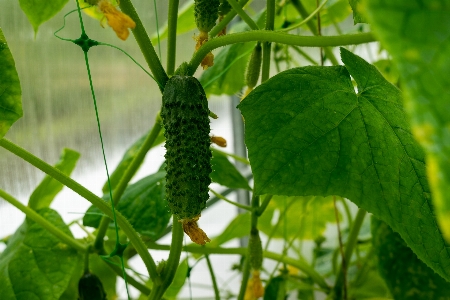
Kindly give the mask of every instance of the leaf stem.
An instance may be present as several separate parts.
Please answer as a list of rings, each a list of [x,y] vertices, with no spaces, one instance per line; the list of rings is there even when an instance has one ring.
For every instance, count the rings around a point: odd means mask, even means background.
[[[262,45],[262,60],[261,79],[261,83],[262,83],[269,79],[270,75],[270,69],[271,43],[266,41]],[[267,31],[271,31],[274,29],[275,11],[275,4],[276,6],[275,0],[267,0],[266,17],[266,21],[265,28]]]
[[[189,64],[189,75],[193,75],[202,60],[206,55],[206,54],[215,49],[226,45],[253,41],[272,42],[290,45],[310,47],[342,46],[346,45],[366,43],[376,41],[375,37],[370,33],[364,33],[336,36],[300,36],[278,32],[262,30],[253,30],[255,31],[250,31],[231,34],[212,39],[205,43],[199,50],[195,52]]]
[[[258,26],[253,20],[243,9],[239,3],[234,0],[228,0],[228,2],[239,16],[252,30],[259,30],[259,28]]]
[[[60,171],[24,149],[16,145],[7,139],[4,138],[0,140],[0,146],[21,158],[50,176],[63,184],[99,208],[105,214],[112,219],[113,217],[111,206],[106,202]],[[150,276],[154,282],[158,282],[160,279],[156,269],[156,265],[147,248],[137,233],[123,216],[117,211],[115,216],[120,227],[127,236],[142,259],[147,268]]]
[[[153,300],[151,299],[157,300],[162,299],[165,292],[172,282],[179,264],[181,254],[183,247],[183,240],[184,234],[182,226],[180,222],[178,222],[178,218],[174,214],[173,218],[172,235],[172,243],[171,241],[169,256],[162,271],[162,282],[159,284],[155,284],[150,295],[148,299]]]
[[[178,12],[179,0],[169,0],[168,15],[168,25],[167,34],[168,38],[167,43],[167,73],[169,76],[173,74],[175,70],[176,54],[176,36],[178,16]]]
[[[263,255],[265,258],[281,262],[292,266],[298,269],[310,277],[324,290],[329,291],[330,288],[321,275],[317,273],[315,269],[312,267],[305,261],[301,259],[296,259],[285,256],[281,254],[276,253],[268,251],[263,251]],[[183,250],[191,253],[206,254],[231,254],[242,255],[246,256],[248,253],[248,249],[243,247],[235,248],[231,248],[213,247],[209,246],[203,247],[191,245],[183,246]],[[151,249],[160,250],[170,250],[170,245],[162,245],[154,243],[148,243],[148,247]]]
[[[272,200],[273,195],[266,195],[262,203],[256,212],[257,216],[261,216],[267,207],[270,202],[271,198]]]
[[[302,26],[303,25],[311,20],[323,7],[327,2],[329,0],[326,0],[315,9],[308,17],[304,18],[304,20],[299,23],[287,28],[281,29],[281,31],[283,31],[287,32]]]
[[[4,191],[0,189],[0,197],[4,199],[11,204],[23,212],[27,217],[40,225],[45,229],[51,233],[63,242],[80,252],[85,252],[88,250],[88,246],[78,241],[65,233],[48,221],[31,208],[22,204],[19,200],[16,199],[11,195]]]
[[[126,189],[130,181],[137,171],[145,157],[147,153],[151,148],[158,136],[162,128],[161,123],[161,119],[158,113],[154,125],[152,129],[147,136],[144,142],[136,155],[133,159],[120,180],[113,192],[112,200],[114,198],[114,204],[117,205]],[[100,224],[98,228],[97,235],[94,244],[94,248],[100,251],[103,247],[103,241],[108,228],[110,222],[110,218],[104,216],[101,220]]]
[[[250,265],[250,261],[248,255],[248,249],[246,249],[247,255],[244,261],[244,268],[242,274],[242,281],[237,299],[238,300],[244,300],[246,289],[250,275],[250,269],[251,269]]]
[[[252,207],[235,202],[232,201],[228,199],[222,195],[216,192],[210,188],[209,189],[214,195],[220,199],[221,199],[229,203],[230,204],[240,208],[248,211],[252,211]]]
[[[344,258],[348,265],[350,262],[353,251],[357,243],[357,238],[367,212],[365,209],[359,208],[350,231],[345,249]],[[341,265],[338,270],[335,285],[332,292],[339,300],[341,297],[343,286],[344,277],[343,268],[344,266]]]
[[[211,277],[212,282],[216,300],[220,300],[220,294],[217,283],[214,271],[208,254],[205,254],[205,257],[207,264]],[[229,1],[231,0],[227,0]]]
[[[223,28],[225,28],[230,21],[235,17],[237,13],[235,10],[231,10],[217,25],[213,27],[209,33],[209,37],[212,38],[216,36],[221,32]],[[247,3],[250,0],[240,0],[239,2],[239,6],[242,7],[244,7]]]
[[[126,14],[136,23],[136,27],[132,31],[135,38],[148,65],[160,87],[161,92],[168,79],[168,77],[162,66],[154,48],[148,35],[133,5],[130,0],[121,0],[119,4],[122,11]]]

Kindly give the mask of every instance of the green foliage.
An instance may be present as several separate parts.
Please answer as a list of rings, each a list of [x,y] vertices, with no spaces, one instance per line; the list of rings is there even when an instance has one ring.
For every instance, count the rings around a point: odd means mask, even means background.
[[[33,27],[35,34],[37,33],[39,26],[43,23],[47,21],[55,15],[64,7],[68,0],[50,0],[52,1],[44,0],[19,0],[20,6],[27,17],[29,21]]]
[[[378,267],[381,275],[384,279],[394,299],[432,299],[441,300],[450,298],[450,284],[421,261],[406,244],[400,236],[396,233],[385,223],[375,218],[372,218],[372,224],[373,246],[378,259]]]
[[[211,148],[212,156],[211,163],[212,171],[210,175],[212,181],[220,184],[227,187],[235,189],[242,189],[251,190],[248,182],[228,159],[225,155],[215,149]]]
[[[286,281],[284,277],[285,276],[276,276],[278,277],[273,277],[268,283],[265,289],[264,298],[264,300],[284,300],[286,296]]]
[[[208,187],[211,182],[209,175],[211,171],[211,161],[210,140],[209,111],[205,93],[199,81],[193,77],[176,75],[170,78],[164,89],[161,115],[165,129],[166,145],[166,197],[171,211],[180,219],[191,219],[197,217],[205,206],[208,196]]]
[[[353,11],[353,16],[354,24],[361,23],[367,23],[366,19],[362,13],[362,1],[360,0],[349,0],[350,5]]]
[[[42,181],[33,192],[30,197],[28,205],[31,209],[38,210],[42,208],[49,207],[56,195],[63,189],[64,185],[47,174]],[[62,152],[59,160],[54,167],[63,173],[69,176],[73,171],[80,156],[80,154],[73,150],[66,148]]]
[[[239,105],[246,122],[246,141],[255,181],[255,194],[306,195],[338,195],[349,199],[386,222],[401,235],[418,256],[445,278],[450,278],[448,271],[443,266],[450,262],[450,257],[446,250],[447,245],[440,234],[433,214],[430,193],[425,177],[425,166],[422,150],[413,140],[403,108],[400,91],[385,80],[375,68],[359,57],[341,48],[341,57],[346,66],[326,67],[307,67],[288,70],[275,76],[252,92]],[[358,94],[354,90],[349,74],[353,77],[358,87]],[[435,257],[440,257],[440,262],[435,261]]]
[[[23,116],[21,97],[22,92],[18,75],[15,67],[15,63],[12,55],[10,51],[3,32],[0,27],[0,139],[4,136],[14,122]]]
[[[450,1],[411,1],[405,0],[390,2],[377,0],[367,2],[367,15],[373,27],[384,46],[388,50],[397,66],[406,91],[405,106],[411,120],[412,131],[416,139],[425,150],[428,170],[427,174],[433,194],[433,200],[436,207],[436,213],[442,230],[447,240],[450,240],[450,145],[449,141],[450,127],[450,94],[447,89],[450,84],[450,78],[447,74],[450,67],[450,19],[448,13],[450,6]]]
[[[180,262],[179,267],[178,267],[174,278],[171,284],[166,291],[164,295],[164,298],[168,300],[176,300],[178,295],[182,288],[186,280],[188,273],[189,270],[188,265],[188,261],[189,260],[185,259],[184,260]]]
[[[142,179],[135,183],[128,186],[121,198],[117,208],[128,220],[135,230],[141,234],[147,236],[153,240],[157,240],[165,229],[170,219],[171,214],[168,211],[167,204],[165,200],[165,171],[160,171]],[[83,219],[83,225],[98,228],[102,215],[100,210],[96,206],[91,206],[87,211]],[[105,200],[109,201],[109,195],[104,195]]]
[[[51,300],[58,299],[67,287],[73,271],[78,263],[78,257],[77,252],[61,242],[54,236],[38,224],[30,220],[26,219],[13,236],[9,239],[7,247],[0,257],[0,299],[30,299]],[[68,235],[72,236],[70,231],[57,212],[48,208],[43,208],[37,212],[58,228]]]

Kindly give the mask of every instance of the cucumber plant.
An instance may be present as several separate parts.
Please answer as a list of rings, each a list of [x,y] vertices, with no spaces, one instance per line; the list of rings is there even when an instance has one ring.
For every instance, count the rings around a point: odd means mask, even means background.
[[[15,190],[1,181],[0,197],[24,213],[26,218],[10,237],[0,225],[0,299],[113,299],[120,297],[151,299],[201,298],[205,295],[191,288],[195,282],[208,283],[195,272],[202,263],[210,272],[209,296],[220,299],[450,299],[450,240],[448,187],[450,97],[448,77],[450,41],[449,17],[450,0],[424,1],[338,0],[334,1],[294,0],[220,0],[160,1],[159,7],[167,5],[167,22],[150,37],[143,24],[155,21],[139,9],[145,0],[80,0],[74,1],[19,0],[14,4],[0,3],[0,164],[13,154],[47,174],[30,195],[27,206],[6,190]],[[70,177],[81,154],[74,150],[64,149],[58,162],[53,166],[10,140],[18,130],[11,126],[23,115],[21,87],[37,88],[16,70],[15,63],[35,64],[14,45],[22,36],[6,19],[15,14],[3,8],[22,9],[37,34],[41,24],[52,18],[64,25],[53,34],[62,47],[81,47],[97,123],[106,176],[101,195],[96,195]],[[129,146],[118,165],[109,174],[100,118],[90,48],[120,51],[155,82],[154,93],[161,92],[161,110],[148,132]],[[236,109],[243,119],[248,159],[215,146],[226,147],[228,142],[211,130],[210,123],[224,114],[211,110],[207,100],[223,94],[235,97],[244,94]],[[92,204],[81,219],[67,224],[51,204],[63,187],[68,187]],[[142,53],[146,66],[119,47],[89,38],[93,23],[85,21],[92,16],[113,29],[120,42],[134,37]],[[197,223],[219,200],[241,210],[220,234],[207,236],[210,227],[204,218]],[[149,150],[164,142],[165,160],[158,170],[133,181]],[[198,42],[185,63],[177,60],[176,54],[186,50],[186,31]],[[232,255],[240,262],[231,268],[215,262],[216,255]],[[230,200],[227,194],[237,191],[251,195],[250,204]],[[221,284],[228,269],[242,278],[238,284]],[[66,23],[82,29],[80,37],[66,38]],[[140,257],[147,274],[136,272],[130,259]],[[85,237],[76,240],[71,230],[74,223],[82,227]],[[167,39],[167,66],[162,65],[160,45]],[[251,174],[242,175],[232,160],[251,167]],[[117,278],[124,278],[126,291],[116,291]],[[165,260],[155,261],[156,250],[168,251]],[[356,54],[369,49],[367,60]],[[36,37],[36,43],[49,33],[43,31]],[[225,245],[240,240],[239,248]],[[25,97],[24,106],[31,101],[44,101]],[[212,182],[225,187],[219,192]],[[170,235],[170,245],[164,242],[165,235]],[[186,233],[194,243],[184,242]],[[101,37],[115,33],[103,31]]]

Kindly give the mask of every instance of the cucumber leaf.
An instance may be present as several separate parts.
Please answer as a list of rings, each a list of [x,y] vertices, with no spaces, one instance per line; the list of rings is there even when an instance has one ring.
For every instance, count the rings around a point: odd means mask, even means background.
[[[42,181],[33,192],[30,197],[28,205],[31,209],[38,210],[45,207],[49,207],[51,203],[57,194],[63,189],[64,185],[47,174]],[[61,154],[60,159],[54,167],[59,170],[66,175],[70,175],[74,169],[79,158],[80,154],[72,149],[65,148]]]
[[[406,244],[398,233],[394,232],[386,223],[372,217],[372,224],[373,246],[378,259],[378,267],[380,274],[384,279],[394,299],[402,299],[406,300],[421,299],[450,299],[450,283],[445,280],[420,260]]]
[[[23,116],[21,97],[22,92],[21,91],[20,81],[16,69],[14,60],[2,31],[0,27],[0,139],[4,136],[14,122]]]
[[[248,182],[228,159],[225,155],[215,149],[211,148],[212,155],[211,164],[213,170],[210,176],[212,181],[220,184],[227,187],[235,189],[242,189],[251,190]]]
[[[376,0],[366,2],[368,16],[375,32],[386,49],[390,53],[400,72],[402,85],[406,91],[405,107],[411,119],[412,131],[416,139],[425,150],[428,168],[427,173],[431,188],[433,192],[433,200],[436,207],[435,213],[446,238],[450,242],[450,93],[449,89],[450,81],[448,74],[450,67],[450,20],[449,16],[450,6],[450,1],[417,1],[401,0],[392,2]]]
[[[136,231],[151,238],[153,240],[157,240],[166,228],[171,216],[165,198],[165,171],[160,171],[142,179],[135,183],[128,186],[125,191],[116,209],[121,212],[128,220]],[[102,215],[101,211],[96,206],[91,206],[87,211],[83,219],[83,225],[98,228]],[[109,201],[109,195],[104,196],[105,201]]]
[[[7,247],[4,252],[0,255],[0,298],[5,300],[28,299],[51,300],[58,299],[63,293],[68,285],[74,270],[79,261],[79,257],[77,251],[64,244],[52,234],[38,224],[33,221],[26,219],[9,240]],[[49,208],[42,208],[38,213],[66,234],[72,236],[71,232],[56,211]]]
[[[349,3],[353,11],[353,16],[354,24],[361,23],[367,23],[366,19],[365,18],[361,12],[362,10],[362,1],[360,0],[349,0]]]
[[[341,47],[341,57],[346,66],[320,67],[306,67],[288,70],[275,76],[251,92],[238,106],[246,121],[245,132],[250,161],[254,175],[254,191],[256,195],[267,194],[293,196],[317,195],[322,196],[337,195],[347,198],[389,224],[406,242],[420,258],[444,278],[450,279],[450,251],[436,223],[429,187],[427,182],[423,151],[413,138],[402,104],[401,92],[383,78],[376,68],[350,52]],[[354,78],[358,87],[358,93],[354,89],[350,76]]]
[[[36,34],[40,25],[50,19],[60,11],[64,7],[68,0],[54,0],[50,1],[46,0],[19,0],[20,6],[22,10],[26,15],[29,21],[33,27],[35,34]]]

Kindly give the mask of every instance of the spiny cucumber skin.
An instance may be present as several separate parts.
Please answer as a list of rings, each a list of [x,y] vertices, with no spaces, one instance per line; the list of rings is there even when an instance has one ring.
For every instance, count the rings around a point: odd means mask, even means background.
[[[229,0],[220,0],[221,3],[218,10],[219,15],[222,16],[226,15],[231,9],[232,8],[228,1]]]
[[[249,62],[248,62],[246,74],[245,81],[248,87],[253,88],[255,87],[257,83],[259,78],[262,59],[262,48],[260,43],[257,43],[257,44],[252,52]]]
[[[256,229],[252,229],[251,232],[249,240],[249,255],[250,265],[252,269],[257,270],[261,269],[263,260],[263,254],[262,243],[259,235],[259,231]]]
[[[219,6],[221,1],[219,0],[195,0],[194,9],[194,15],[196,24],[198,29],[202,32],[209,32],[215,24],[218,17]]]
[[[161,114],[165,130],[166,144],[166,197],[170,210],[180,219],[192,219],[199,215],[205,207],[211,181],[209,174],[212,172],[211,165],[210,137],[209,110],[206,95],[199,81],[195,77],[175,75],[169,79],[164,89]]]

